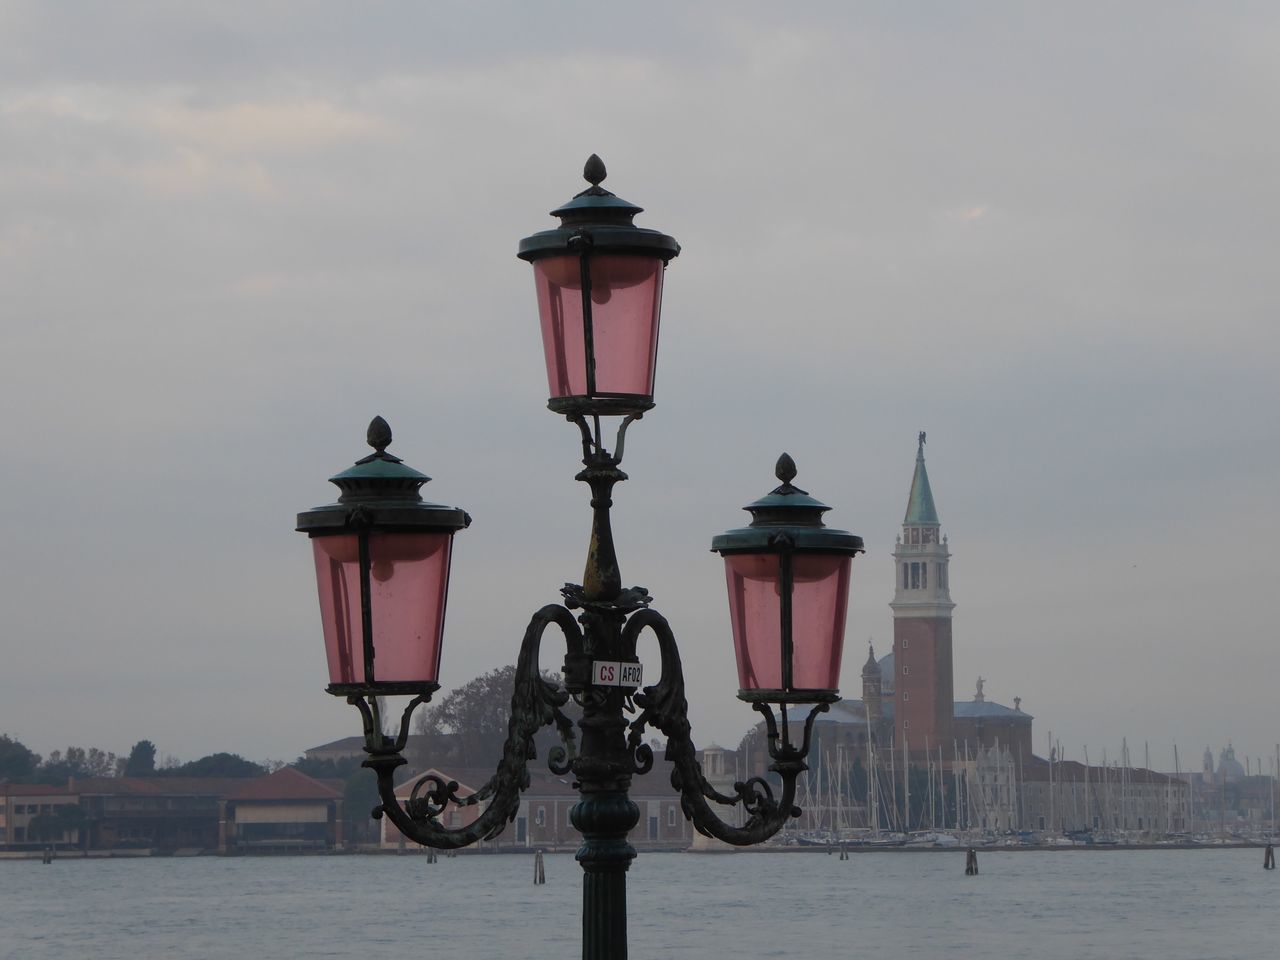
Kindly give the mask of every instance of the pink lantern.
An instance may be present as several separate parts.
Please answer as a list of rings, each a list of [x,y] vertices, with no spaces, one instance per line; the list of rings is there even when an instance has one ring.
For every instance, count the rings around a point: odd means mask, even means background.
[[[298,514],[298,530],[311,536],[330,679],[329,692],[339,696],[429,693],[437,689],[453,535],[471,522],[461,509],[423,502],[417,490],[430,479],[384,451],[392,435],[380,416],[369,427],[369,441],[376,452],[330,480],[343,491],[337,503]]]
[[[667,262],[679,253],[679,245],[669,236],[632,225],[632,218],[642,210],[598,186],[605,176],[604,164],[593,154],[583,173],[592,186],[552,213],[562,219],[562,226],[522,239],[518,256],[533,263],[550,397],[548,407],[566,415],[636,414],[652,408],[663,276]]]
[[[741,699],[787,703],[814,702],[837,699],[852,558],[864,548],[860,537],[824,526],[820,516],[830,508],[791,485],[796,466],[785,453],[778,461],[777,474],[783,485],[745,508],[753,515],[751,525],[716,536],[711,547],[724,558]]]

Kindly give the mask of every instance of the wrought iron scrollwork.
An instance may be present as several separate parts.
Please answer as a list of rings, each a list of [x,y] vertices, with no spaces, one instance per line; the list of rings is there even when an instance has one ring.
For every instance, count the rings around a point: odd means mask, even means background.
[[[803,759],[808,753],[814,719],[829,708],[828,703],[815,704],[805,721],[802,745],[796,746],[790,742],[785,705],[782,706],[782,726],[767,703],[752,704],[764,717],[767,728],[769,754],[773,762],[768,769],[781,778],[781,793],[776,798],[773,785],[762,776],[735,783],[732,796],[717,791],[704,776],[691,735],[681,661],[675,639],[667,620],[655,610],[643,609],[632,615],[623,630],[624,648],[633,650],[642,631],[650,628],[657,639],[661,658],[660,680],[635,695],[634,700],[642,711],[630,725],[628,743],[638,773],[651,768],[654,752],[642,739],[647,726],[661,731],[667,738],[665,758],[673,764],[672,785],[680,795],[683,812],[699,832],[739,847],[757,844],[776,834],[788,820],[801,814],[795,800],[797,778],[808,768]],[[724,822],[710,803],[731,807],[740,805],[747,815],[741,827]]]
[[[577,752],[572,720],[561,710],[570,695],[544,679],[538,662],[542,635],[551,623],[561,627],[571,655],[581,651],[584,637],[572,613],[562,605],[547,605],[534,615],[524,636],[517,665],[508,730],[501,760],[493,777],[477,791],[465,797],[458,796],[459,784],[430,773],[416,780],[406,804],[402,805],[395,796],[394,771],[407,763],[403,755],[413,709],[428,700],[430,695],[418,696],[404,709],[397,737],[382,734],[379,704],[373,698],[349,697],[362,713],[368,757],[362,764],[376,773],[381,805],[373,811],[375,817],[385,816],[412,842],[440,849],[454,849],[497,836],[517,815],[521,792],[530,785],[528,762],[536,758],[535,734],[545,726],[555,725],[563,743],[549,751],[548,767],[559,776],[567,772]],[[439,820],[449,807],[483,806],[473,823],[457,828],[445,828]]]

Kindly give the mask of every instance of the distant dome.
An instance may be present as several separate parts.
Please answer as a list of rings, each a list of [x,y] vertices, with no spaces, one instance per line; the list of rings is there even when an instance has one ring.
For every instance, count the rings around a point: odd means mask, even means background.
[[[1226,780],[1232,780],[1243,779],[1246,775],[1245,769],[1235,757],[1233,746],[1229,745],[1221,751],[1218,764],[1217,775]]]

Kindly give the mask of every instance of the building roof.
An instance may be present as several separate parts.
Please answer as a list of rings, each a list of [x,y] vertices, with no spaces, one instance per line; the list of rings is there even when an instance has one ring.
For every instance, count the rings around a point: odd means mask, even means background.
[[[11,783],[7,782],[0,782],[0,795],[29,797],[30,796],[64,796],[70,793],[66,785]]]
[[[266,801],[329,800],[340,799],[343,795],[342,790],[305,774],[293,767],[284,767],[272,773],[264,776],[242,780],[240,787],[225,794],[226,800],[247,801],[253,800]]]
[[[914,473],[907,507],[904,520],[904,524],[927,524],[936,525],[940,523],[936,510],[928,478],[923,451],[925,440],[925,432],[920,432],[918,440],[918,449]]]
[[[1030,714],[988,700],[979,701],[975,700],[959,701],[954,703],[953,714],[954,718],[998,718],[1021,719],[1029,722],[1034,719]]]
[[[826,724],[856,724],[861,725],[866,723],[866,703],[860,699],[843,699],[830,705],[829,711],[819,714],[815,719],[815,725]],[[894,703],[892,699],[886,699],[881,702],[881,712],[882,720],[892,719],[894,715]]]
[[[248,778],[233,778],[223,777],[211,778],[158,776],[151,777],[77,778],[69,785],[71,790],[81,795],[119,796],[123,795],[146,796],[176,796],[221,797],[239,788]]]
[[[365,740],[363,736],[349,736],[306,749],[303,754],[311,759],[315,755],[346,756],[356,757],[364,753]]]
[[[1122,776],[1128,784],[1179,784],[1183,782],[1172,776],[1143,768],[1130,768],[1126,770],[1113,766],[1103,767],[1084,764],[1076,761],[1055,761],[1051,764],[1047,759],[1035,756],[1023,760],[1020,776],[1024,781],[1049,781],[1051,765],[1053,782],[1083,782],[1087,779],[1091,785],[1109,781],[1113,786],[1119,783]]]

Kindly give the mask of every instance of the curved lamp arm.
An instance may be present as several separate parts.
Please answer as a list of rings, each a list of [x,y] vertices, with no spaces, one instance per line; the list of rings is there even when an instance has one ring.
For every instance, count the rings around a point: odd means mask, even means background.
[[[571,653],[582,651],[582,634],[571,612],[561,605],[547,605],[534,615],[524,636],[517,665],[507,738],[496,773],[480,790],[464,798],[457,797],[458,783],[431,774],[418,779],[406,804],[402,806],[395,795],[393,772],[407,762],[403,755],[411,712],[429,697],[416,697],[403,712],[399,736],[394,739],[381,735],[376,704],[354,696],[349,701],[360,707],[365,724],[366,750],[370,755],[362,765],[375,771],[381,804],[372,811],[375,818],[386,815],[402,834],[415,843],[441,849],[454,849],[497,836],[518,813],[520,794],[530,783],[527,762],[536,757],[534,735],[543,727],[555,723],[564,745],[553,748],[547,760],[552,773],[566,774],[575,751],[572,721],[560,710],[570,695],[544,680],[538,663],[541,636],[552,622],[561,627]],[[450,806],[473,806],[487,802],[483,810],[472,824],[454,829],[443,827],[438,818]]]
[[[776,834],[789,818],[800,816],[800,808],[794,804],[797,778],[807,769],[804,759],[808,752],[813,723],[817,715],[829,709],[828,703],[816,703],[805,722],[803,742],[799,748],[789,742],[784,704],[782,732],[768,704],[757,702],[752,706],[764,715],[767,726],[769,753],[774,762],[768,768],[782,779],[781,796],[775,799],[772,785],[761,776],[735,783],[733,796],[716,791],[705,778],[692,741],[680,657],[674,636],[666,619],[654,610],[644,609],[633,614],[623,630],[624,647],[634,650],[637,638],[646,627],[652,630],[658,642],[661,658],[661,674],[658,684],[646,687],[633,698],[643,711],[630,725],[629,743],[641,773],[652,767],[652,749],[641,741],[646,724],[660,730],[667,738],[665,758],[673,764],[672,785],[680,793],[683,812],[699,832],[739,847],[757,844]],[[726,806],[741,805],[749,816],[740,828],[720,820],[710,801]]]

